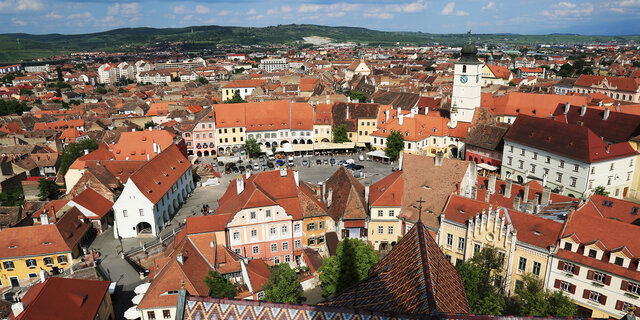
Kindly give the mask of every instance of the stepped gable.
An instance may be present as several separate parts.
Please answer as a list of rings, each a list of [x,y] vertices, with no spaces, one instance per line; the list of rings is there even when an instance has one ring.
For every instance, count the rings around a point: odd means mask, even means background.
[[[388,254],[369,271],[370,276],[323,303],[328,306],[353,308],[371,311],[413,314],[470,313],[470,308],[460,276],[444,255],[421,221],[417,223]]]

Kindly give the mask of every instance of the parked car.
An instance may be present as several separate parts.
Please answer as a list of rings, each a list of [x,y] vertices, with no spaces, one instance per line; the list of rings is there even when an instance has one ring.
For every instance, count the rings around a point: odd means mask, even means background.
[[[258,158],[260,162],[264,162],[265,160],[264,156],[262,155],[261,154]]]
[[[338,165],[347,165],[347,162],[344,160],[340,160],[339,162],[338,160]]]
[[[227,174],[230,174],[232,171],[231,167],[225,167],[225,171],[223,171]]]
[[[351,169],[354,170],[360,170],[364,169],[364,166],[355,164],[354,163]]]
[[[324,158],[326,159],[323,159],[323,164],[328,165],[326,164],[330,164],[329,163],[328,159]]]
[[[335,165],[336,161],[335,158],[331,158],[330,161],[331,165]]]
[[[274,166],[273,162],[269,161],[271,162],[267,162],[267,167],[270,168],[274,168]]]
[[[291,156],[289,156],[288,159],[288,165],[291,167],[295,166],[294,165],[294,158]]]
[[[322,159],[317,159],[316,161],[316,165],[321,165],[322,163]]]
[[[263,171],[267,169],[267,164],[266,163],[262,163],[262,169]]]
[[[251,164],[249,164],[246,166],[246,170],[249,171],[253,170],[253,168]]]
[[[224,164],[222,161],[220,161],[216,164],[221,167],[225,165]]]
[[[235,167],[232,167],[233,174],[234,173],[239,173],[239,169],[238,168],[234,166]]]
[[[240,172],[244,173],[246,169],[245,166],[240,166],[239,169]]]
[[[347,164],[346,163],[345,168],[349,169],[353,169],[355,166],[355,164]]]
[[[365,160],[364,155],[360,154],[358,157],[359,161],[364,161]]]
[[[256,162],[254,162],[253,165],[253,169],[256,171],[258,171],[260,168],[259,164]]]
[[[308,160],[307,159],[303,159],[302,162],[302,166],[308,166],[309,164]]]

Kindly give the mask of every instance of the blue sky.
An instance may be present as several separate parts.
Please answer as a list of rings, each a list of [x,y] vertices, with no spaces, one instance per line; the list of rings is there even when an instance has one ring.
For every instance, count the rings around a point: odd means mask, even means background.
[[[388,31],[396,30],[438,33],[463,33],[470,29],[475,33],[516,33],[529,34],[568,33],[593,34],[640,34],[640,0],[574,0],[560,1],[538,0],[460,0],[456,1],[422,0],[338,0],[321,1],[306,0],[296,1],[218,0],[198,1],[166,0],[154,1],[150,0],[128,1],[104,0],[0,0],[0,33],[26,32],[39,34],[48,33],[63,33],[67,34],[95,32],[125,27],[180,27],[196,25],[265,26],[280,24],[303,23],[337,26],[356,26]]]

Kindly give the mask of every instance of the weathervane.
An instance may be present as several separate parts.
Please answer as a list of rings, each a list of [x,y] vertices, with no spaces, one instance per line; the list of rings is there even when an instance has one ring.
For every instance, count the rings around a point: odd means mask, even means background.
[[[427,202],[422,200],[422,197],[419,198],[421,199],[415,202],[419,203],[418,210],[419,208],[419,218],[418,222],[422,223],[421,222],[422,208],[422,203]]]
[[[472,30],[470,29],[467,31],[468,43],[471,43],[471,36]]]

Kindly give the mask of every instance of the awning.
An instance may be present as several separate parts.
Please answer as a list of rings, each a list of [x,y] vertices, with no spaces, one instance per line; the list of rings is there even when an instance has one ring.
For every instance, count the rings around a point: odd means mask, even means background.
[[[380,158],[389,159],[389,157],[387,157],[385,152],[381,150],[376,150],[374,151],[368,152],[367,155],[372,157],[376,157]]]
[[[125,318],[130,320],[137,319],[141,318],[141,313],[137,308],[137,306],[132,306],[134,307],[131,307],[125,311],[124,316]]]
[[[285,153],[290,153],[294,152],[294,150],[291,143],[284,143],[282,146],[283,149]]]
[[[138,305],[144,296],[144,294],[140,294],[136,295],[136,296],[132,298],[132,302],[134,305]]]
[[[498,168],[495,166],[490,165],[485,163],[479,163],[478,165],[477,163],[478,170],[485,169],[483,170],[493,171],[497,171]]]
[[[145,284],[138,285],[134,290],[135,293],[138,294],[145,294],[148,289],[150,285],[150,283],[143,283]]]
[[[344,221],[344,227],[347,228],[364,228],[365,226],[365,221],[363,220],[351,220],[347,221]]]
[[[344,150],[349,149],[353,149],[354,144],[353,142],[337,143],[323,142],[319,142],[321,143],[316,143],[313,145],[313,149],[316,150],[332,150],[339,149]]]
[[[296,151],[311,151],[314,149],[312,144],[296,144],[294,145],[293,146],[293,150]]]

